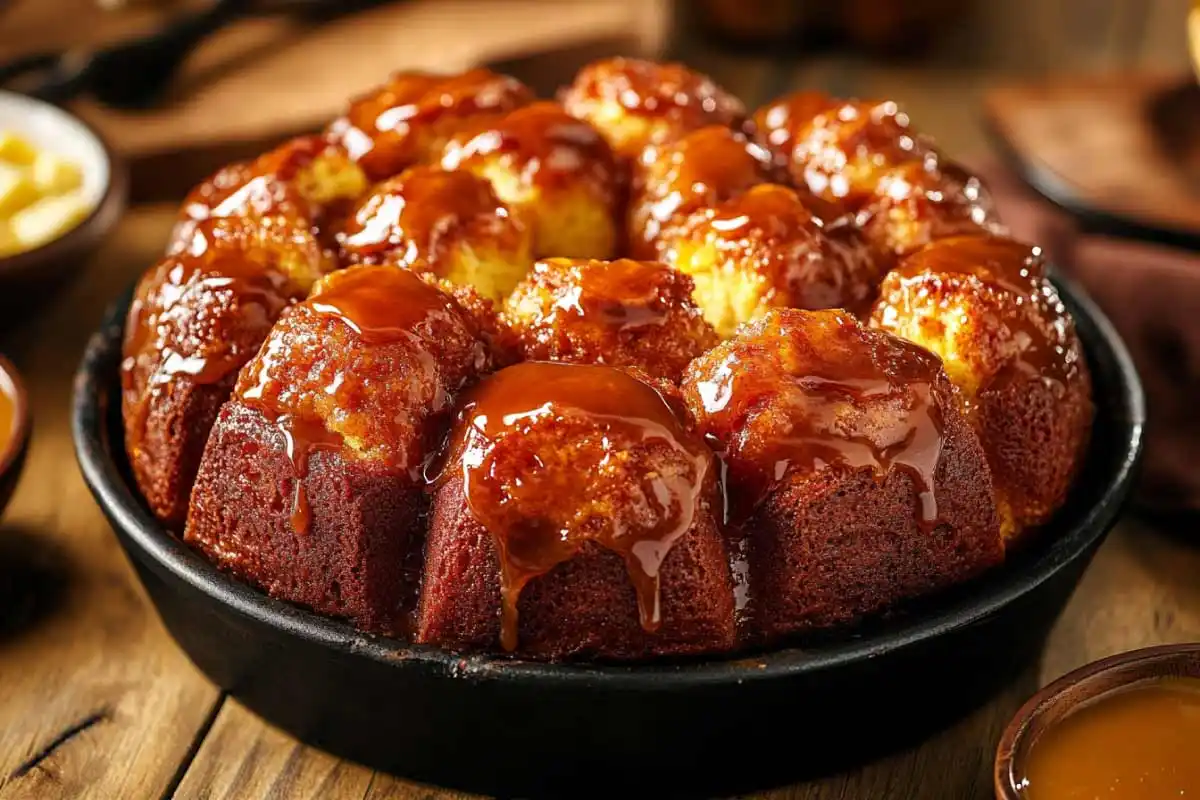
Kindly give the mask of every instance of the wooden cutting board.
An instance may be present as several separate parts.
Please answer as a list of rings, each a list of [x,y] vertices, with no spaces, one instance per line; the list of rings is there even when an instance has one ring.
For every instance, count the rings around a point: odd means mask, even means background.
[[[220,165],[254,153],[290,135],[318,129],[342,109],[348,97],[372,87],[396,69],[458,70],[483,63],[514,73],[547,95],[590,58],[620,53],[652,55],[663,48],[670,25],[670,3],[665,0],[400,0],[314,27],[283,16],[246,19],[206,40],[187,62],[167,103],[151,112],[118,112],[81,99],[71,107],[95,126],[131,164],[135,200],[175,198]],[[15,6],[0,10],[0,59],[28,51],[117,40],[130,33],[148,30],[167,13],[159,7],[134,5],[129,11],[101,12],[93,0],[14,0]]]

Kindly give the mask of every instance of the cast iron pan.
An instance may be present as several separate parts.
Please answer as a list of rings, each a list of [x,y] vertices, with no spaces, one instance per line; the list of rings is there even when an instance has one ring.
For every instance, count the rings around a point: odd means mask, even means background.
[[[543,664],[450,653],[359,633],[348,626],[275,600],[220,573],[163,529],[135,496],[123,453],[118,368],[128,293],[113,306],[89,345],[75,384],[73,431],[82,471],[170,633],[207,677],[270,722],[327,751],[410,779],[495,795],[710,795],[775,785],[834,770],[924,737],[977,705],[1037,654],[1045,636],[1122,506],[1140,457],[1145,413],[1139,380],[1123,344],[1101,313],[1075,290],[1061,284],[1064,301],[1074,313],[1094,376],[1098,414],[1088,462],[1069,501],[1039,541],[981,580],[855,632],[786,649],[728,659],[641,666]]]

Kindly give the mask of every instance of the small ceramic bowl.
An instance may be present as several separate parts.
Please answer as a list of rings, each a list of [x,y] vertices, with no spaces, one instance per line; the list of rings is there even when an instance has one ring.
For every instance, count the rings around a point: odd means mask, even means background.
[[[2,514],[12,496],[23,468],[31,431],[31,415],[27,394],[15,367],[4,357],[0,355],[0,391],[13,401],[13,430],[0,432],[0,516]]]
[[[999,800],[1023,800],[1024,795],[1020,789],[1029,755],[1042,734],[1080,705],[1142,681],[1168,677],[1192,677],[1200,679],[1200,643],[1153,647],[1121,653],[1085,666],[1065,675],[1044,688],[1027,701],[1017,713],[1005,731],[998,746],[994,771],[995,797]]]
[[[55,288],[61,285],[78,270],[83,259],[99,245],[116,224],[127,202],[128,182],[126,166],[95,129],[77,117],[52,104],[17,93],[0,91],[0,131],[13,131],[30,139],[35,145],[70,159],[79,165],[83,173],[83,191],[93,207],[90,215],[63,235],[36,248],[0,258],[0,311],[10,314],[28,310]]]

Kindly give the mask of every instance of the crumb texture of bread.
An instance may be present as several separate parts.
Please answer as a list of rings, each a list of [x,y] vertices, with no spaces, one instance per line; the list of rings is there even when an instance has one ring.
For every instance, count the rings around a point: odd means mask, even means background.
[[[450,140],[440,162],[446,170],[466,170],[489,180],[498,197],[533,229],[533,252],[536,257],[610,258],[616,253],[622,178],[612,147],[588,121],[569,116],[557,103],[538,102],[519,109]]]
[[[529,361],[493,374],[464,397],[438,479],[426,552],[426,571],[418,613],[416,641],[460,649],[483,648],[558,658],[583,656],[620,659],[729,650],[735,635],[731,576],[715,514],[719,512],[716,463],[707,447],[685,429],[672,408],[653,387],[614,367]]]
[[[692,298],[693,284],[689,277],[659,262],[548,259],[538,262],[529,276],[518,286],[506,304],[505,316],[525,359],[561,361],[637,368],[654,377],[677,383],[687,363],[716,344],[717,336]]]
[[[991,478],[980,442],[955,401],[953,388],[935,356],[899,338],[868,329],[844,311],[773,310],[691,364],[682,385],[683,397],[698,430],[719,449],[725,466],[730,516],[746,567],[746,619],[750,634],[770,641],[786,635],[852,623],[909,599],[964,582],[1003,560],[1003,545],[991,492]]]
[[[696,285],[695,298],[709,321],[721,336],[731,336],[738,326],[756,318],[771,308],[786,307],[809,309],[845,308],[857,313],[868,311],[876,293],[879,275],[877,263],[864,241],[848,228],[832,236],[794,190],[777,184],[761,184],[719,205],[696,212],[686,220],[669,242],[665,261],[690,276]]]
[[[1042,524],[1061,506],[1085,456],[1094,414],[1090,374],[1074,324],[1045,273],[1044,255],[1038,247],[995,234],[942,238],[907,258],[884,280],[881,295],[870,320],[873,326],[915,342],[938,355],[958,389],[964,408],[980,434],[991,464],[1006,538],[1015,542],[1028,530]]]
[[[415,167],[377,185],[342,222],[336,234],[344,262],[351,264],[387,264],[447,279],[453,283],[472,286],[480,295],[496,302],[503,299],[532,266],[532,239],[528,227],[498,198],[487,180],[465,171],[448,171],[433,167]]]

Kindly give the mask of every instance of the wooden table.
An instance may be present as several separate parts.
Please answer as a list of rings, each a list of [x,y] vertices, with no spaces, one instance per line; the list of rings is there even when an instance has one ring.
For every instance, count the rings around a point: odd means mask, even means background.
[[[130,211],[105,249],[83,266],[79,278],[42,316],[0,339],[0,350],[10,355],[26,375],[36,416],[34,440],[26,473],[0,532],[0,724],[0,798],[77,798],[448,798],[458,796],[376,773],[304,746],[260,721],[202,677],[165,633],[77,472],[67,423],[72,370],[105,305],[158,255],[171,222],[173,208],[147,205]],[[1128,518],[1109,537],[1052,633],[1040,663],[1031,665],[985,707],[920,746],[847,773],[761,795],[773,798],[989,798],[993,751],[1000,731],[1020,703],[1040,685],[1085,662],[1119,651],[1158,643],[1200,640],[1200,548]],[[995,71],[984,58],[968,67],[923,66],[880,67],[836,56],[790,65],[693,49],[680,54],[718,77],[752,104],[794,85],[823,85],[834,91],[892,95],[905,101],[917,122],[955,152],[978,151],[984,144],[975,112],[981,88]],[[1171,2],[1151,5],[1142,51],[1159,60],[1165,51],[1152,40],[1171,36]],[[1038,49],[1024,39],[1025,51],[996,50],[1024,70],[1033,69],[1024,57]],[[1005,3],[995,24],[1025,18]]]

